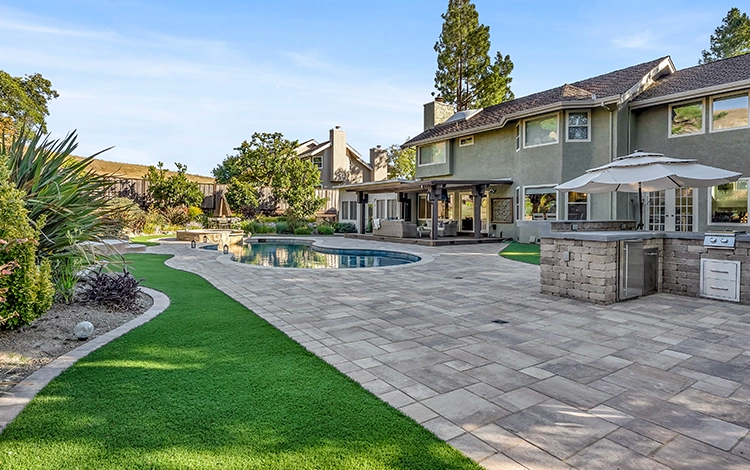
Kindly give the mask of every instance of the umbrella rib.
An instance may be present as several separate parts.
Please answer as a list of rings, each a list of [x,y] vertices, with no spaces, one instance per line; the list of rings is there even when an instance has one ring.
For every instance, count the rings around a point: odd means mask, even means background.
[[[676,185],[676,187],[682,188],[683,186],[673,179],[672,176],[670,176],[666,177]]]

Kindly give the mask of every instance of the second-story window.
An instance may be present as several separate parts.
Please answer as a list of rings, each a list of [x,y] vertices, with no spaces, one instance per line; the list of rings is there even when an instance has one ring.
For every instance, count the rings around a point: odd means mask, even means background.
[[[559,115],[555,114],[524,121],[524,147],[529,147],[553,144],[558,142],[559,127],[558,116]]]
[[[428,145],[418,147],[418,163],[420,166],[427,165],[445,163],[447,160],[447,141],[443,141]]]
[[[703,124],[703,101],[699,101],[678,105],[674,105],[670,107],[670,136],[678,136],[702,133],[704,129]]]
[[[312,159],[313,164],[320,170],[322,170],[323,167],[322,156],[313,156]]]
[[[749,123],[748,102],[748,93],[741,93],[743,94],[719,97],[712,100],[712,122],[711,129],[714,131],[748,127]]]
[[[463,137],[459,138],[459,146],[462,147],[466,146],[470,146],[474,144],[474,136],[466,136],[468,137]]]
[[[567,141],[590,141],[590,126],[589,111],[570,111],[567,115]]]
[[[520,124],[516,124],[516,130],[515,141],[516,151],[519,151],[521,147],[521,141]]]

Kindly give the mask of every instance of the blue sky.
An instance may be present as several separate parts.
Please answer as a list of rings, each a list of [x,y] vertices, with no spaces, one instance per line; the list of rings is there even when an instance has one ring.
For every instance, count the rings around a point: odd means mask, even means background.
[[[207,174],[253,132],[280,132],[290,139],[327,141],[329,129],[338,124],[347,131],[348,142],[365,155],[372,146],[400,143],[422,131],[422,105],[431,100],[436,62],[435,46],[448,0],[406,0],[229,1],[89,0],[0,2],[0,68],[15,76],[39,72],[51,81],[61,97],[50,103],[49,129],[57,138],[77,128],[79,135],[79,154],[84,155],[115,145],[101,159],[154,165],[161,160],[171,169],[175,160],[188,165],[189,173]],[[515,65],[512,89],[518,97],[668,55],[679,69],[698,64],[701,51],[709,47],[709,37],[732,6],[749,9],[731,2],[640,1],[620,2],[601,1],[571,2],[475,0],[481,22],[490,26],[493,57],[496,50],[510,55]]]

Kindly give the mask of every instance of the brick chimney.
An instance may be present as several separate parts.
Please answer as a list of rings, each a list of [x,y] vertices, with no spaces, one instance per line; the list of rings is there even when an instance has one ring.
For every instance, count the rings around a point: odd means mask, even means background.
[[[373,168],[372,181],[380,181],[388,179],[388,166],[387,151],[379,145],[369,150],[369,156],[370,164]]]
[[[442,97],[438,96],[435,100],[424,105],[424,130],[430,129],[444,122],[452,116],[456,112],[453,106],[444,102]]]

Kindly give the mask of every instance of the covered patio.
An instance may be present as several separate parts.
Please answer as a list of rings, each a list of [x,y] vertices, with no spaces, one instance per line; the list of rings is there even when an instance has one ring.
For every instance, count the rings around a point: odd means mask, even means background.
[[[482,201],[491,186],[512,185],[512,180],[508,178],[501,179],[469,180],[434,179],[430,180],[389,180],[343,185],[334,188],[356,194],[359,209],[358,226],[358,233],[346,235],[353,238],[365,238],[434,246],[448,244],[458,244],[479,243],[500,240],[487,237],[482,235]],[[404,231],[402,235],[392,236],[365,233],[369,217],[367,209],[370,194],[394,193],[398,195],[401,217],[405,224],[413,224],[418,231]],[[473,210],[471,221],[472,225],[470,235],[466,236],[466,230],[462,236],[441,237],[440,216],[440,204],[450,200],[450,193],[465,192],[471,199]],[[426,199],[429,206],[429,218],[426,226],[418,226],[419,217],[412,217],[412,205],[419,202],[419,194],[426,194]],[[456,225],[462,220],[455,220]]]

